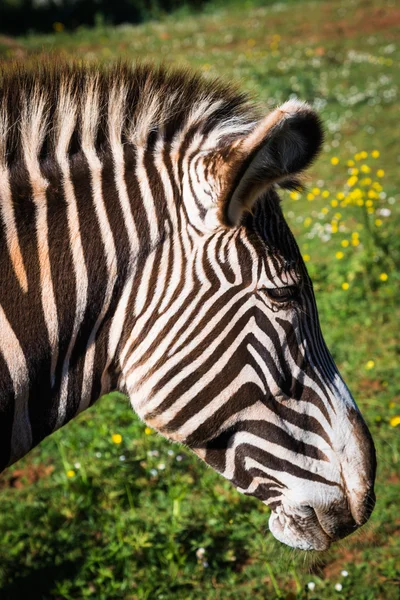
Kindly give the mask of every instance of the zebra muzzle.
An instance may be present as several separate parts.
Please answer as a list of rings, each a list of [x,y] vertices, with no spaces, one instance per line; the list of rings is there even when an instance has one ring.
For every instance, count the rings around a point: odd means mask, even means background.
[[[276,539],[292,547],[304,550],[313,550],[322,551],[328,549],[332,542],[339,540],[351,534],[367,521],[374,507],[375,499],[373,491],[369,490],[358,503],[356,511],[354,511],[354,503],[351,505],[347,497],[333,502],[327,507],[314,507],[307,505],[285,507],[280,504],[271,515],[269,522],[270,531]]]

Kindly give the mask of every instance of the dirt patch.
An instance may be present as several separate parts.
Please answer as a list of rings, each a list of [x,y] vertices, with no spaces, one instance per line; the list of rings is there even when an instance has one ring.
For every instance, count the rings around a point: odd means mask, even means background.
[[[387,39],[396,38],[400,27],[400,10],[396,8],[387,8],[365,5],[351,11],[342,18],[338,17],[337,11],[338,7],[335,3],[328,2],[319,6],[309,19],[304,19],[304,9],[308,4],[296,6],[282,14],[268,14],[268,17],[259,17],[266,20],[266,25],[261,38],[258,32],[251,33],[254,15],[250,15],[248,20],[244,19],[242,27],[249,31],[249,36],[254,35],[254,47],[256,51],[258,47],[268,47],[275,34],[280,34],[281,38],[280,47],[283,44],[300,42],[313,44],[336,40],[339,42],[346,39],[358,38],[367,35],[372,35],[384,32]],[[249,50],[247,38],[242,37],[242,32],[238,29],[238,38],[233,37],[232,41],[220,43],[213,41],[211,47],[225,51],[241,50],[245,51]],[[216,24],[207,20],[203,22],[205,34],[214,34],[217,29]],[[225,24],[228,30],[235,27],[237,17],[234,13],[231,18],[227,17]],[[323,56],[327,50],[321,44],[315,51],[316,56]]]
[[[362,392],[366,392],[370,395],[374,392],[381,392],[385,390],[385,386],[383,384],[381,380],[372,380],[368,378],[363,378],[359,380],[358,385],[360,391]]]
[[[0,480],[0,488],[10,487],[11,488],[19,489],[32,484],[39,480],[49,476],[54,470],[54,466],[42,464],[36,465],[32,464],[20,469],[15,469],[10,473],[3,475]]]
[[[396,34],[396,28],[400,27],[400,10],[394,8],[364,7],[357,10],[349,16],[339,20],[333,19],[332,10],[326,10],[326,18],[319,23],[310,23],[305,20],[298,32],[299,37],[306,37],[312,42],[337,39],[339,41],[345,38],[349,39],[367,34],[371,35],[392,30],[393,38]],[[317,24],[318,30],[314,29]]]
[[[323,579],[337,579],[340,575],[341,571],[346,568],[346,565],[359,564],[363,561],[363,555],[366,547],[374,547],[382,544],[382,540],[379,535],[379,532],[367,526],[355,536],[335,543],[332,554],[329,550],[325,556],[317,559],[310,569],[310,574],[314,574]]]

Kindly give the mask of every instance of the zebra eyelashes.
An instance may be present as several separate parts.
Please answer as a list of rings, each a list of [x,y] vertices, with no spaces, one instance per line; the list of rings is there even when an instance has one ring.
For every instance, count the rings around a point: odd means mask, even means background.
[[[244,212],[249,211],[264,192],[275,183],[297,180],[293,176],[305,169],[318,154],[323,140],[322,128],[318,117],[308,105],[294,100],[287,102],[260,121],[254,130],[245,137],[237,147],[226,173],[222,196],[220,200],[220,220],[224,225],[233,226],[239,224]]]
[[[300,287],[297,285],[288,285],[290,286],[271,288],[261,288],[260,291],[264,292],[272,301],[278,304],[286,304],[300,301]]]

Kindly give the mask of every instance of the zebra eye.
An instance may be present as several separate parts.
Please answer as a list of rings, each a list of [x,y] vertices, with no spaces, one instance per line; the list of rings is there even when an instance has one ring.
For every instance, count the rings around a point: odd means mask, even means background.
[[[293,286],[289,286],[277,288],[262,288],[263,291],[274,301],[279,303],[283,303],[291,301],[299,300],[299,287],[295,285],[291,285]]]

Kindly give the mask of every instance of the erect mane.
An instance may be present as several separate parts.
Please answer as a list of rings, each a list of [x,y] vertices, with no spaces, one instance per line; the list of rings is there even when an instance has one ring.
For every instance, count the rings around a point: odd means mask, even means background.
[[[114,141],[146,146],[151,132],[158,132],[165,140],[172,140],[182,129],[208,132],[214,129],[224,135],[244,132],[255,120],[256,114],[246,95],[239,93],[234,86],[223,84],[220,80],[207,81],[200,76],[187,70],[175,70],[143,64],[132,66],[121,62],[108,67],[50,61],[28,67],[18,64],[0,67],[0,167],[11,168],[20,161],[27,146],[41,162],[51,161],[60,145],[68,156],[76,155],[84,143],[89,144],[100,154]]]

